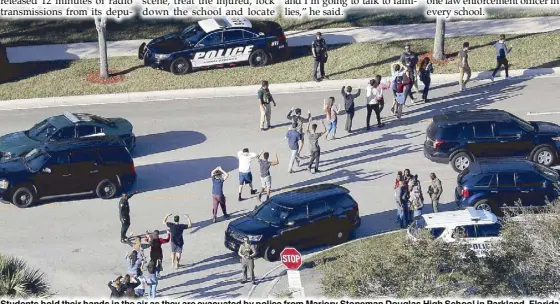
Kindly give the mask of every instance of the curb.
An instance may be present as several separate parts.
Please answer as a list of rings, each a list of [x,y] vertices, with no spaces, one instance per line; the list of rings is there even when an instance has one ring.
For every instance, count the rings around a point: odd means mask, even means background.
[[[127,93],[58,97],[8,100],[0,101],[0,111],[19,110],[56,107],[81,106],[108,104],[134,103],[197,99],[250,96],[255,95],[260,86],[255,84],[248,86],[225,87],[192,89]],[[271,93],[276,94],[285,94],[324,91],[338,91],[342,86],[365,87],[370,78],[331,80],[319,82],[310,82],[275,84],[270,85]],[[560,76],[560,68],[542,68],[540,69],[526,69],[509,71],[511,77],[522,79]],[[452,83],[457,82],[458,74],[433,74],[431,83]],[[472,72],[471,81],[481,81],[490,79],[491,71]],[[501,71],[497,76],[504,75]]]
[[[338,248],[360,241],[362,241],[381,236],[401,232],[405,230],[400,229],[399,230],[387,231],[377,234],[361,238],[354,239],[339,245],[333,246],[320,251],[315,252],[302,256],[302,264],[307,260],[315,256],[332,250]],[[269,282],[264,286],[265,290],[264,295],[260,298],[267,298],[271,294],[278,282],[286,273],[286,269],[282,269],[280,273],[276,278]],[[279,263],[266,273],[261,279],[266,279],[268,276],[279,268],[283,266],[283,264]],[[251,298],[255,290],[257,285],[253,285],[249,291],[247,299]]]

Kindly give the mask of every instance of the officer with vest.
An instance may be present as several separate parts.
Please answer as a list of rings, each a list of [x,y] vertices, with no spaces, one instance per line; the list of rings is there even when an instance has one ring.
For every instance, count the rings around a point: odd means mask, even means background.
[[[327,51],[327,46],[326,41],[322,37],[322,33],[318,32],[315,39],[312,44],[312,52],[314,60],[313,79],[315,81],[319,81],[319,79],[329,79],[325,76],[324,65],[327,61],[328,56]],[[318,68],[320,73],[320,78],[317,77]]]
[[[248,237],[243,237],[243,244],[241,244],[238,253],[241,258],[242,269],[243,277],[241,283],[247,283],[247,272],[250,272],[251,280],[254,286],[255,283],[254,268],[254,259],[257,253],[255,246],[250,244]]]

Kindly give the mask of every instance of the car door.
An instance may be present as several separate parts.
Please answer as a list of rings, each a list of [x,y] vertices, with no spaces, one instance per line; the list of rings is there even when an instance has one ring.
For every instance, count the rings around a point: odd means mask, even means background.
[[[339,225],[332,209],[325,200],[321,199],[310,202],[308,205],[310,232],[313,237],[314,245],[319,245],[326,244],[332,241],[336,235],[337,231],[337,224]],[[347,230],[348,226],[343,228]]]
[[[103,129],[94,125],[80,125],[76,127],[76,137],[79,138],[94,136],[103,134]]]
[[[502,156],[528,156],[533,148],[533,137],[526,133],[516,124],[512,122],[495,122],[495,130],[496,136],[499,142],[498,148]]]
[[[521,196],[515,184],[515,179],[514,172],[499,172],[497,175],[498,188],[498,193],[496,202],[498,207],[502,208],[504,204],[510,207],[515,207],[517,203],[521,200]]]
[[[50,158],[43,167],[34,177],[34,184],[40,197],[62,195],[67,193],[68,189],[74,185],[71,181],[71,177],[69,163],[69,154],[66,152],[60,152],[56,153],[52,153]]]
[[[494,124],[489,122],[478,122],[473,124],[473,129],[474,131],[473,138],[467,141],[467,149],[476,157],[493,157],[500,156],[500,154],[497,150],[499,142],[495,136],[494,131]]]
[[[250,33],[244,30],[238,29],[232,29],[224,31],[223,39],[224,47],[226,48],[227,62],[232,63],[243,62],[248,60],[252,48],[250,48],[250,40],[243,36]]]
[[[516,186],[519,193],[520,199],[523,206],[527,206],[538,207],[546,205],[546,198],[547,190],[546,183],[544,186],[545,179],[541,176],[534,172],[527,171],[525,172],[515,172]]]
[[[72,151],[70,155],[71,166],[72,182],[77,185],[75,193],[83,193],[91,191],[96,187],[101,178],[100,175],[100,171],[98,165],[98,158],[97,151],[93,149],[88,150],[80,150]]]
[[[307,205],[301,205],[291,210],[290,214],[286,218],[285,222],[284,227],[280,233],[280,241],[286,246],[293,246],[299,248],[305,248],[307,243],[309,242],[312,234],[311,233],[308,218]]]
[[[200,67],[211,66],[215,65],[220,64],[223,57],[224,50],[223,41],[223,30],[219,30],[210,33],[200,40],[194,47],[195,52],[191,61],[192,67]]]
[[[484,255],[486,251],[490,250],[496,242],[498,242],[501,238],[500,239],[501,224],[497,223],[491,224],[472,225],[471,231],[473,230],[474,237],[470,237],[469,242],[471,244],[471,248],[479,255]]]
[[[68,126],[70,127],[65,127],[58,130],[52,135],[51,136],[49,140],[52,141],[64,141],[73,139],[76,135],[74,126]]]

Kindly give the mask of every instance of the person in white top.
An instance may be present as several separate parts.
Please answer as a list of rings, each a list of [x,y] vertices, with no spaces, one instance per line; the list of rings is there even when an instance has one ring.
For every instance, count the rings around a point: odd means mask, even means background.
[[[383,126],[381,122],[381,116],[380,118],[381,108],[380,101],[384,100],[383,99],[383,89],[386,89],[390,87],[390,80],[385,84],[378,83],[377,79],[371,79],[366,89],[366,103],[367,110],[366,125],[366,129],[370,131],[370,124],[371,116],[372,112],[375,112],[377,120],[378,126],[379,128]]]
[[[397,77],[405,75],[406,69],[403,67],[398,63],[393,63],[391,66],[391,74],[392,72],[391,78],[392,84],[393,98],[394,96],[393,103],[391,109],[392,114],[396,114],[397,104],[397,81],[396,83]]]
[[[242,151],[238,151],[237,155],[239,160],[239,165],[238,169],[239,173],[239,192],[238,201],[242,201],[242,190],[244,185],[248,184],[251,190],[251,194],[253,195],[257,193],[257,190],[254,189],[252,183],[252,177],[250,165],[252,160],[260,157],[260,155],[265,151],[262,151],[258,154],[253,152],[249,152],[249,148],[244,148]]]

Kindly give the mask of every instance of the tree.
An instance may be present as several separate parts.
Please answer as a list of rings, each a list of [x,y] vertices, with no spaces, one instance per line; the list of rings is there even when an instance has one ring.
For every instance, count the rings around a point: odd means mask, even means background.
[[[98,40],[100,55],[100,77],[104,79],[109,78],[108,66],[106,36],[106,16],[95,16],[95,23],[98,34]]]
[[[436,22],[436,30],[434,40],[433,58],[438,60],[442,60],[446,59],[445,56],[445,20],[442,18],[438,18]]]
[[[47,296],[49,291],[49,286],[46,281],[43,274],[39,271],[28,268],[25,262],[18,258],[6,256],[0,254],[0,297],[24,298],[27,297],[40,297]]]

